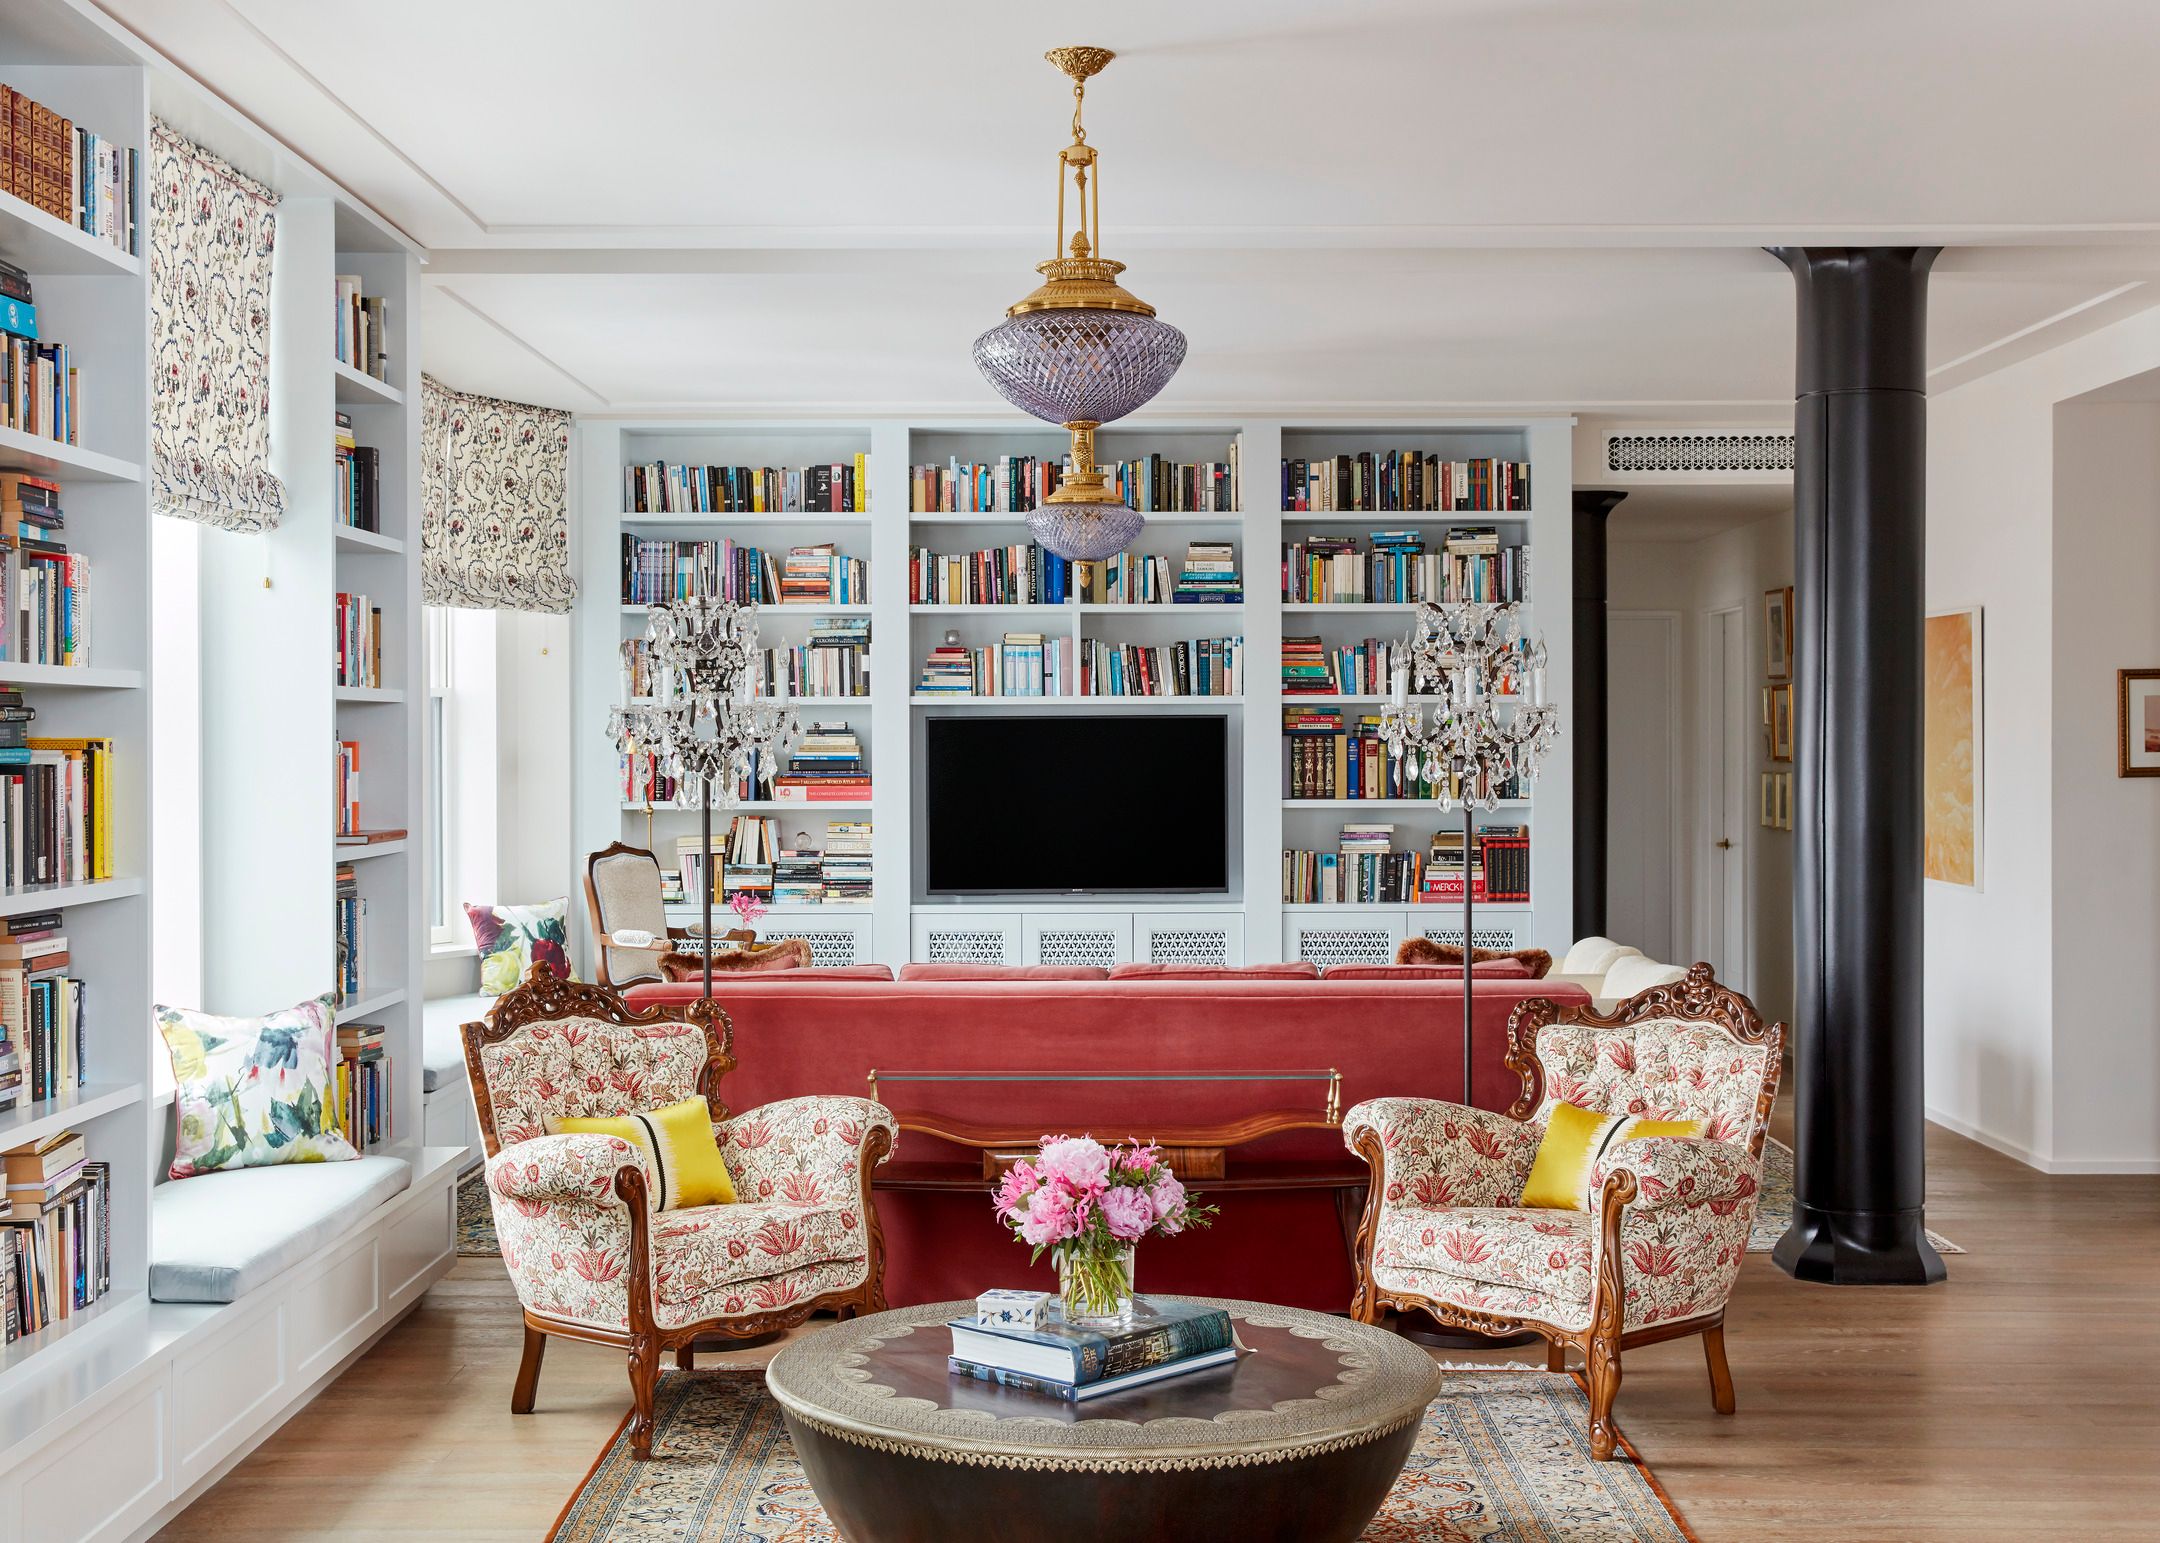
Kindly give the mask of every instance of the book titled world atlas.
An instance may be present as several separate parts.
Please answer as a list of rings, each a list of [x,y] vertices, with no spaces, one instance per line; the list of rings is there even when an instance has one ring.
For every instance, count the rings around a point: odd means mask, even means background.
[[[1132,1324],[1128,1328],[1105,1330],[1068,1324],[1055,1302],[1041,1327],[986,1325],[970,1319],[949,1320],[955,1360],[1067,1384],[1084,1385],[1235,1348],[1230,1316],[1223,1309],[1196,1304],[1135,1298]]]

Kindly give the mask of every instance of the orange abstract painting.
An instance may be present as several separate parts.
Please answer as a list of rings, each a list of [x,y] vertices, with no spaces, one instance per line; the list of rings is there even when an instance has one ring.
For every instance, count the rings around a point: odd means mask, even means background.
[[[1981,652],[1980,611],[1975,608],[1925,618],[1924,792],[1925,796],[1925,877],[1975,888],[1979,882],[1980,777],[1981,757],[1980,688]]]

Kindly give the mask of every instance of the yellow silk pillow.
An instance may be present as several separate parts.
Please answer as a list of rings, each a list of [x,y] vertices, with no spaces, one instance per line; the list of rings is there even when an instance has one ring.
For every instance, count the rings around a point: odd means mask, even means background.
[[[1586,1111],[1563,1101],[1554,1104],[1531,1171],[1519,1200],[1522,1207],[1586,1211],[1590,1175],[1609,1138],[1626,1117]]]
[[[658,1210],[670,1210],[735,1202],[737,1197],[714,1136],[708,1102],[702,1095],[694,1096],[655,1110],[618,1117],[549,1119],[546,1123],[549,1134],[591,1133],[620,1137],[638,1150],[655,1193]]]
[[[1625,1122],[1611,1139],[1615,1141],[1668,1138],[1679,1139],[1701,1139],[1707,1135],[1709,1121],[1701,1119],[1681,1120],[1657,1120],[1634,1116]]]

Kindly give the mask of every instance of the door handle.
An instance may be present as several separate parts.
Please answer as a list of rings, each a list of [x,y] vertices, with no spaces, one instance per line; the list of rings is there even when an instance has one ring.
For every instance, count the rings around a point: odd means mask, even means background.
[[[1732,848],[1733,842],[1728,838],[1721,838],[1715,842],[1715,846],[1721,850],[1728,850]]]

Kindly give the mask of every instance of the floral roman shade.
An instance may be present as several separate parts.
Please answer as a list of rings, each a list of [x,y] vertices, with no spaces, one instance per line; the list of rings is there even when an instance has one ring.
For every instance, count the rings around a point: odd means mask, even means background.
[[[456,391],[422,376],[423,600],[426,604],[553,613],[568,612],[577,592],[569,567],[566,493],[570,413]]]
[[[265,531],[281,523],[285,491],[269,468],[269,326],[278,195],[157,119],[152,122],[148,191],[151,223],[150,290],[152,317],[152,494],[155,511],[237,532]]]

